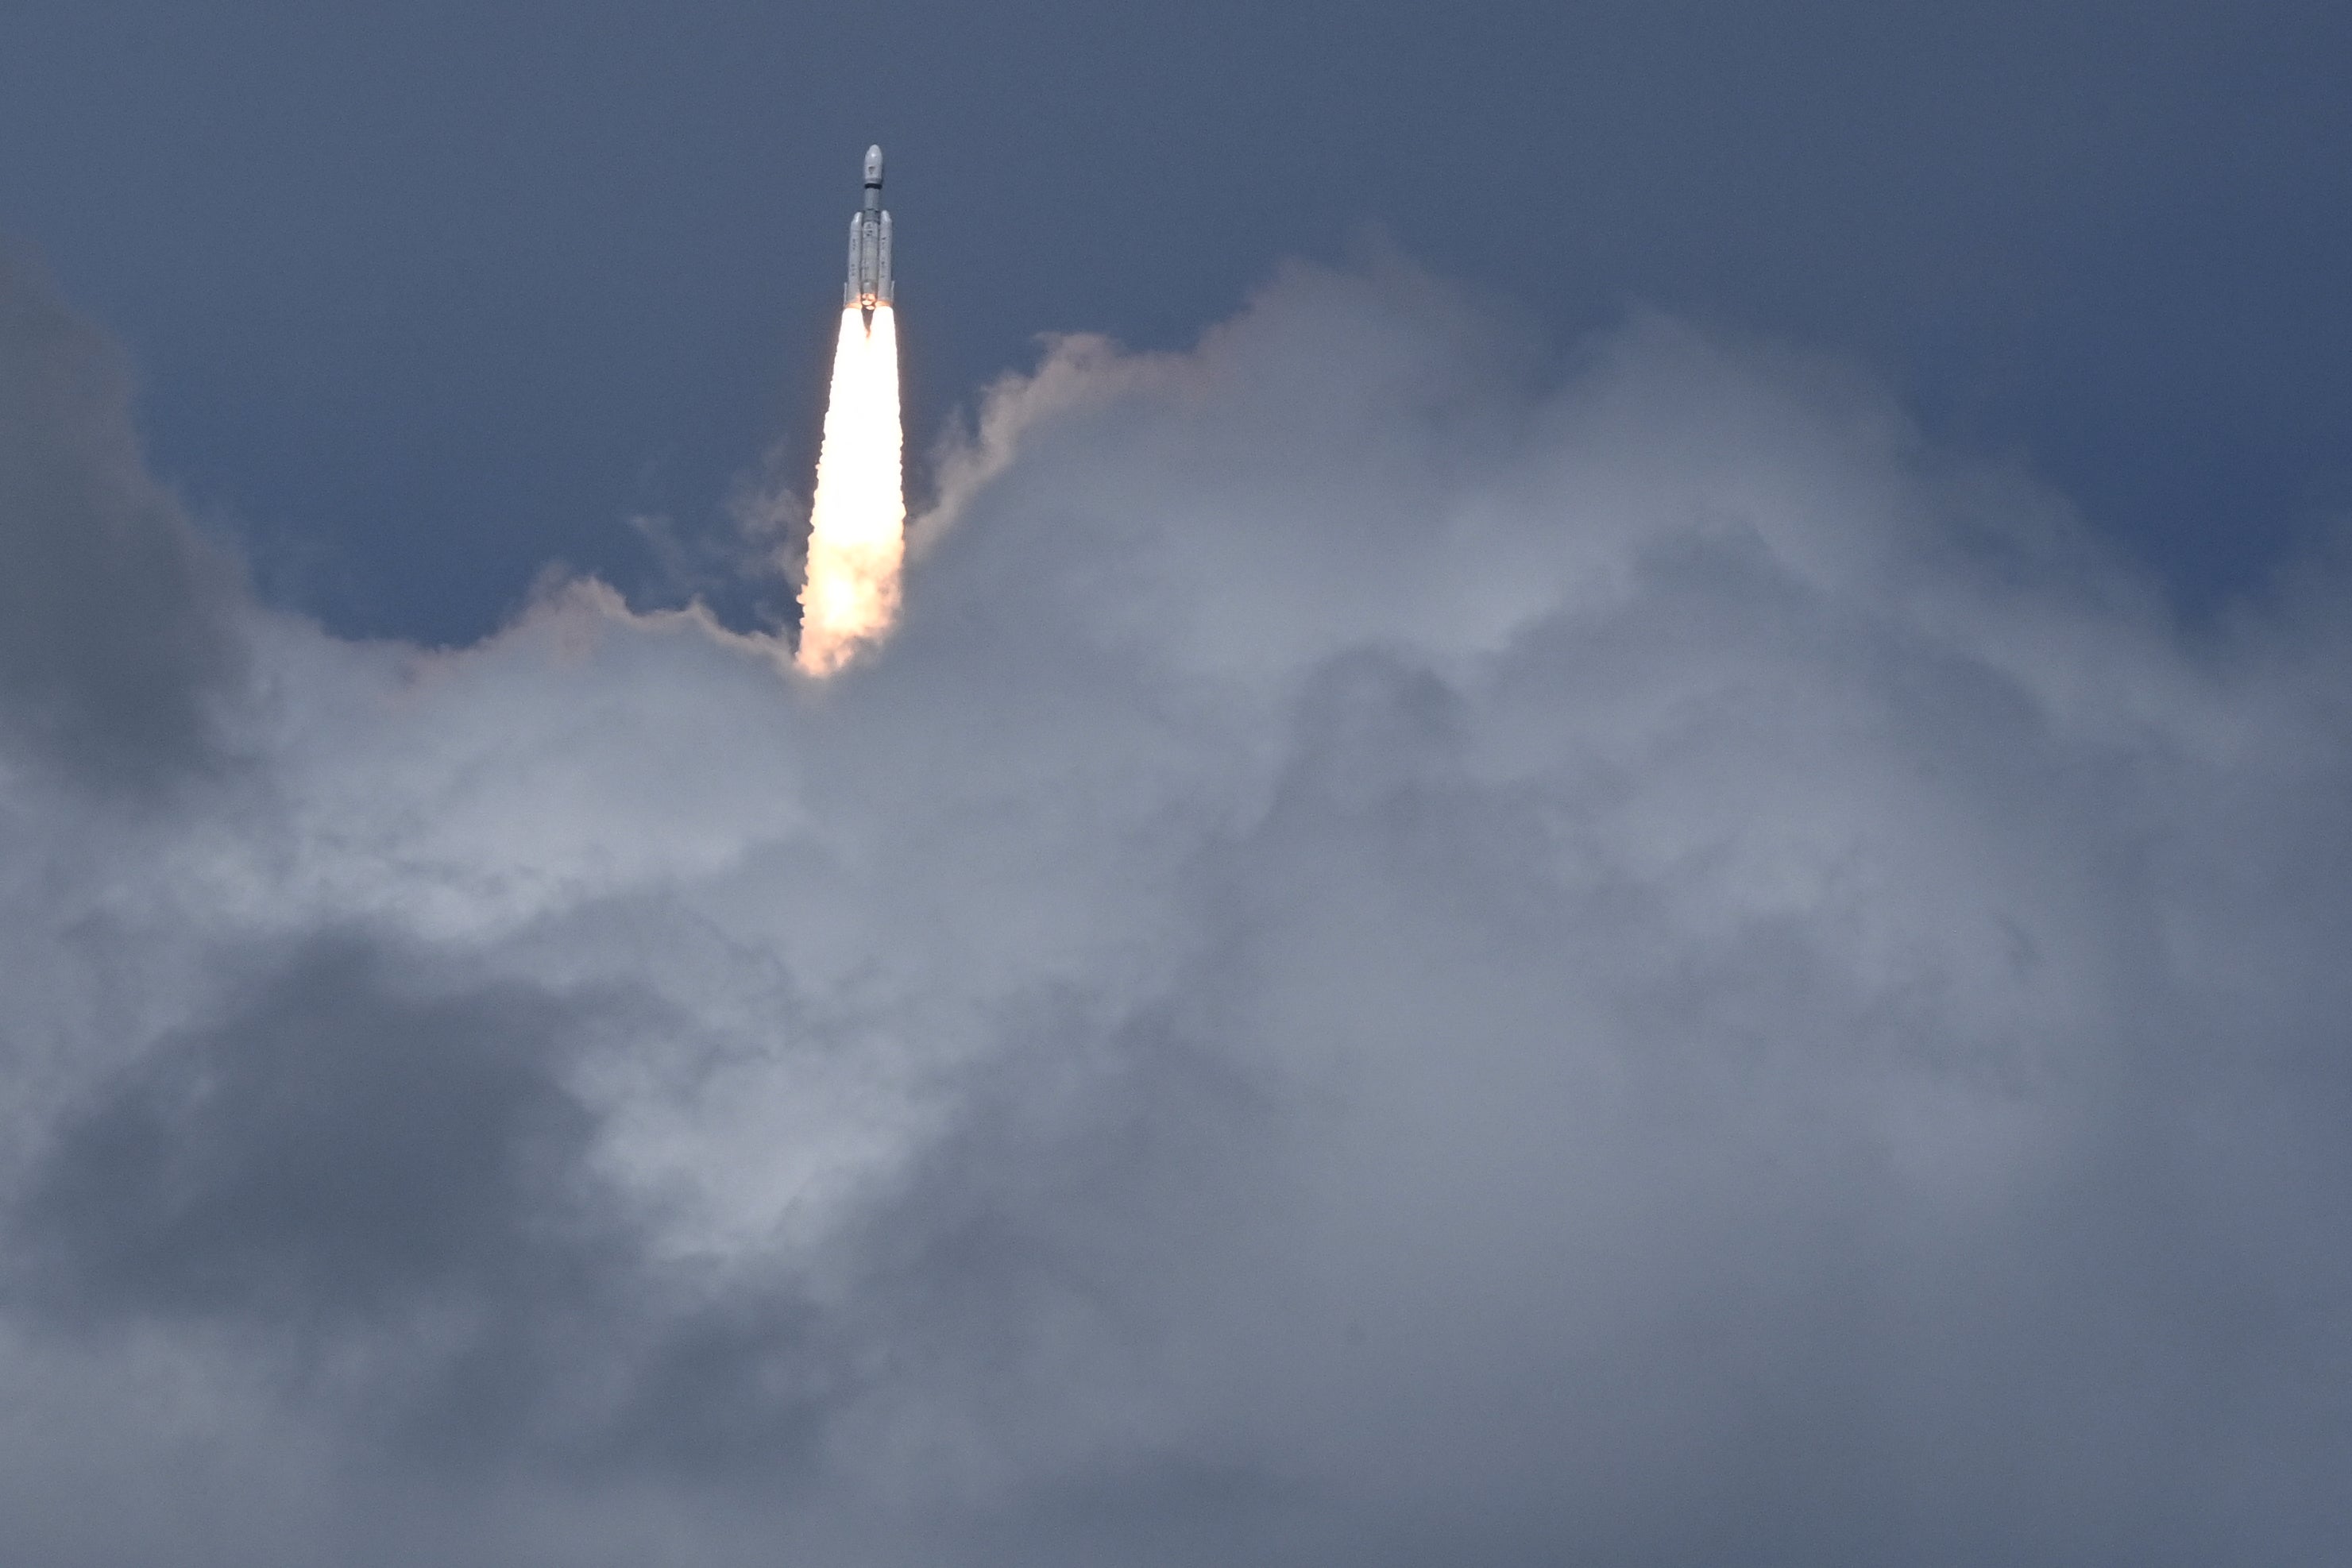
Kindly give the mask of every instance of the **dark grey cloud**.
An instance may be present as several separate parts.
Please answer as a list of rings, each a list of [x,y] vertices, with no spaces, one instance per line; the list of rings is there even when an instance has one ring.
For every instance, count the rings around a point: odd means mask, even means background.
[[[215,707],[237,681],[242,654],[236,620],[243,588],[233,562],[195,534],[174,497],[148,474],[131,421],[129,370],[119,349],[64,308],[46,283],[9,255],[0,254],[0,722],[28,750],[109,784],[151,784],[173,770],[209,761],[217,737]]]
[[[290,1398],[331,1405],[373,1464],[602,1473],[617,1465],[731,1475],[790,1453],[806,1422],[789,1383],[806,1380],[803,1311],[786,1292],[754,1301],[700,1300],[665,1285],[646,1258],[646,1216],[591,1162],[600,1118],[566,1081],[583,1051],[622,1025],[648,1023],[625,994],[560,995],[512,982],[467,983],[428,955],[352,932],[310,942],[237,987],[230,1013],[158,1043],[66,1115],[24,1186],[10,1236],[17,1306],[51,1331],[116,1341],[141,1329],[219,1333]],[[763,1398],[744,1389],[769,1372]]]
[[[1135,358],[1079,340],[992,396],[924,528],[902,631],[879,657],[821,689],[781,678],[771,648],[576,583],[472,648],[352,643],[255,606],[239,619],[272,700],[248,719],[250,766],[123,837],[56,792],[14,800],[0,904],[10,1292],[0,1336],[0,1542],[50,1561],[1002,1563],[2182,1563],[2324,1560],[2352,1440],[2343,1019],[2352,1004],[2347,578],[2316,560],[2274,604],[2194,633],[2030,472],[1940,448],[1851,365],[1643,316],[1590,342],[1559,374],[1425,278],[1293,271],[1188,354]],[[219,1497],[194,1547],[161,1515],[84,1516],[90,1495]]]
[[[578,1026],[562,1005],[512,987],[451,998],[402,995],[380,972],[383,960],[356,940],[321,943],[257,985],[234,1016],[155,1047],[63,1131],[27,1198],[26,1233],[42,1258],[37,1277],[58,1311],[220,1315],[324,1327],[513,1295],[519,1282],[569,1271],[573,1255],[596,1248],[602,1215],[576,1187],[594,1123],[558,1079],[562,1040]]]

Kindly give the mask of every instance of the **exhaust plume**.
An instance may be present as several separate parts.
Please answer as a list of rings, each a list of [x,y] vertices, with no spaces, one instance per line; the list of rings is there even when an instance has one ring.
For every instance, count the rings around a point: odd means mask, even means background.
[[[803,671],[822,677],[842,668],[862,648],[886,637],[897,616],[904,545],[905,510],[902,487],[902,437],[893,309],[884,302],[872,310],[870,322],[857,304],[844,310],[816,475],[796,662]]]

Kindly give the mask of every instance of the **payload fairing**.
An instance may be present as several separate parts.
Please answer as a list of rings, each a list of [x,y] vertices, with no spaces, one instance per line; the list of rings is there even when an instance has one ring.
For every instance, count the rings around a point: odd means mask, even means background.
[[[864,199],[861,210],[853,216],[850,228],[847,277],[845,288],[844,307],[856,305],[869,312],[878,306],[891,304],[893,296],[891,217],[881,206],[884,163],[882,149],[877,144],[868,148],[864,163]]]

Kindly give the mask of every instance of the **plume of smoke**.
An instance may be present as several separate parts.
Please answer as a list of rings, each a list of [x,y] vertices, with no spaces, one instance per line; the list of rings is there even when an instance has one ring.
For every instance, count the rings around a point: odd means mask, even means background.
[[[887,303],[873,311],[870,325],[856,305],[843,312],[820,452],[804,581],[797,664],[809,674],[826,676],[887,635],[897,617],[905,533],[901,426],[894,312]]]

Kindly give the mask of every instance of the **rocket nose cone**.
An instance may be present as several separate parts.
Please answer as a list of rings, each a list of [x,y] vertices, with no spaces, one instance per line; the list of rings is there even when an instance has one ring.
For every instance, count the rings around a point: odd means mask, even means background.
[[[883,154],[878,143],[869,147],[865,158],[864,172],[866,181],[870,184],[879,184],[883,176]]]

